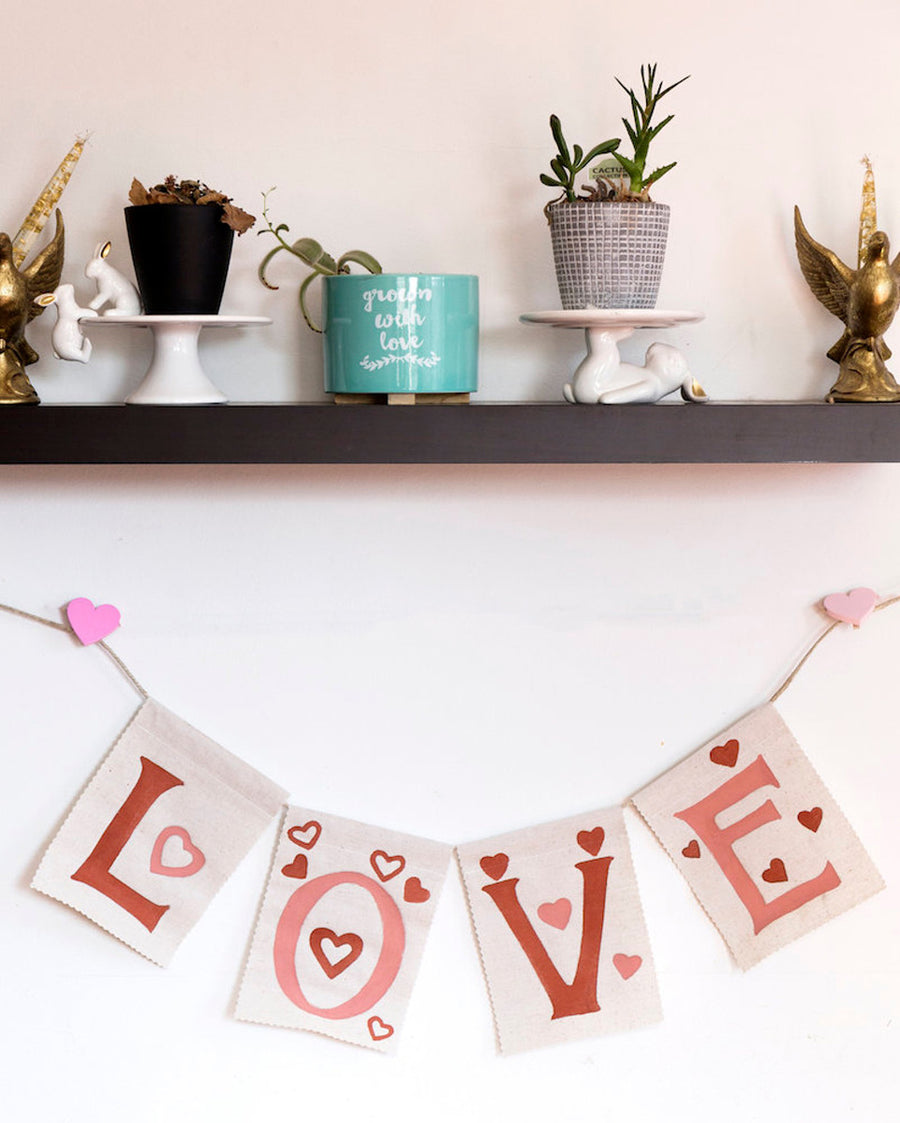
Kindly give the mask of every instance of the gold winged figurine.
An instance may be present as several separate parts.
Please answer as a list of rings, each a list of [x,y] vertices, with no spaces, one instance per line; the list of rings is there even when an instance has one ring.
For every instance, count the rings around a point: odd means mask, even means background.
[[[59,284],[63,263],[65,234],[62,214],[56,210],[56,230],[53,240],[21,271],[14,262],[13,242],[6,233],[0,233],[0,404],[37,404],[40,400],[24,370],[26,366],[37,361],[38,355],[25,338],[24,332],[31,320],[44,309],[34,301],[40,294],[53,291]]]
[[[876,230],[868,239],[856,270],[844,264],[835,253],[814,240],[804,226],[799,210],[795,205],[795,240],[801,270],[812,292],[825,307],[845,324],[845,330],[840,339],[826,352],[828,357],[839,364],[839,376],[826,398],[829,402],[900,402],[900,387],[884,364],[892,354],[882,337],[891,324],[900,301],[900,255],[891,263],[889,259],[889,240],[884,232]]]

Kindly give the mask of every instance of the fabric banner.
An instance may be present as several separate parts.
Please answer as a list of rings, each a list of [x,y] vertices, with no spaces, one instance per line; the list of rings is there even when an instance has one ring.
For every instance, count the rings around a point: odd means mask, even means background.
[[[157,964],[166,965],[187,933],[284,803],[287,794],[264,776],[149,698],[139,709],[70,812],[45,853],[31,887],[72,907]]]
[[[501,1051],[506,1053],[633,1028],[660,1020],[661,1012],[649,943],[639,898],[622,810],[611,808],[461,846],[457,852],[490,993]]]
[[[237,1003],[236,1016],[241,1020],[313,1031],[385,1052],[393,1052],[418,969],[435,906],[444,882],[452,850],[451,846],[292,806],[284,818]]]
[[[774,706],[769,704],[749,714],[632,797],[634,804],[669,853],[727,943],[738,965],[744,969],[883,889],[883,881],[853,831]]]

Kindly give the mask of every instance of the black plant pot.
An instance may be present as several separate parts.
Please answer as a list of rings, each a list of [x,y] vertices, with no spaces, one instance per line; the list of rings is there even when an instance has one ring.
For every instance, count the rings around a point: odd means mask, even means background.
[[[234,231],[222,221],[222,208],[215,204],[150,204],[125,208],[125,220],[137,283],[146,314],[216,314],[221,304],[229,267]]]

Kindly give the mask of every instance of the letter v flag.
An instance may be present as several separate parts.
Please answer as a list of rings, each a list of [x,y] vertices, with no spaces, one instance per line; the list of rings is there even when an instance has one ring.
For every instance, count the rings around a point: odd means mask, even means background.
[[[492,1003],[501,1052],[507,1053],[629,1029],[662,1019],[649,941],[644,922],[621,808],[612,808],[460,846],[457,853]]]
[[[139,709],[80,796],[45,853],[31,887],[72,907],[154,962],[164,966],[225,881],[280,810],[287,793],[258,772],[149,698]]]
[[[739,967],[746,969],[786,944],[848,910],[883,888],[883,881],[860,842],[775,707],[770,703],[750,713],[636,794],[632,801],[685,877],[692,890],[724,938]]]

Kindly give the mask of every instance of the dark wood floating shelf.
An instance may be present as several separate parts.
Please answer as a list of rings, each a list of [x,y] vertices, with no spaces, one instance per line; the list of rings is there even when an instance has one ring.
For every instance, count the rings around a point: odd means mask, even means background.
[[[697,405],[574,406],[563,403],[529,403],[413,406],[306,404],[238,404],[203,406],[49,405],[0,407],[0,464],[414,464],[687,463],[900,462],[900,404],[830,405],[820,402],[780,403],[712,403]]]

